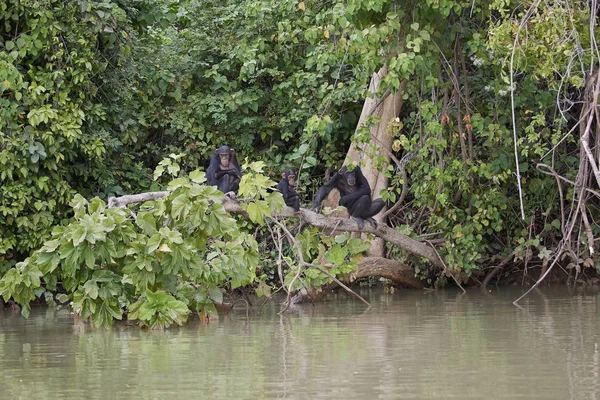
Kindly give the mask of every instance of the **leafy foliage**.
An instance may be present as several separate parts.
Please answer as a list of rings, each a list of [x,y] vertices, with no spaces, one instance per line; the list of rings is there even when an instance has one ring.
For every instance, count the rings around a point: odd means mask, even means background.
[[[101,122],[105,119],[105,111],[96,98],[103,73],[108,67],[107,59],[116,64],[128,49],[122,44],[126,34],[121,28],[127,23],[124,14],[114,2],[52,1],[13,1],[0,3],[0,225],[4,226],[0,233],[0,256],[10,259],[21,259],[48,237],[51,226],[60,222],[68,212],[67,204],[76,192],[90,194],[114,185],[113,177],[108,173],[106,156],[114,144]]]
[[[352,272],[357,270],[359,264],[363,258],[363,254],[370,246],[369,242],[365,242],[358,238],[353,238],[347,233],[329,237],[319,233],[315,228],[305,230],[295,237],[303,251],[303,259],[311,264],[320,266],[330,274],[340,279],[347,279]],[[284,282],[288,290],[306,292],[310,290],[317,290],[333,281],[330,277],[315,268],[299,269],[299,265],[287,256],[286,262],[290,267],[287,271]]]
[[[253,282],[258,261],[258,245],[254,237],[240,229],[237,222],[225,211],[221,202],[223,194],[213,187],[205,185],[206,180],[203,172],[196,170],[185,176],[176,176],[166,187],[168,193],[165,197],[142,203],[133,215],[133,208],[108,208],[100,198],[94,198],[89,202],[78,194],[71,203],[75,220],[67,226],[58,226],[41,249],[9,271],[0,281],[0,294],[7,300],[12,297],[23,306],[23,314],[28,315],[30,302],[45,291],[64,290],[72,298],[74,310],[84,318],[90,317],[95,325],[108,327],[128,309],[128,319],[137,319],[154,328],[184,323],[191,310],[205,317],[216,314],[214,303],[222,301],[222,287],[234,288]],[[250,175],[256,179],[246,179],[246,184],[262,195],[272,182],[256,172]],[[269,197],[270,204],[257,197],[254,202],[262,208],[270,206],[281,208],[283,199],[279,197]],[[247,191],[247,198],[252,200],[252,193]],[[45,288],[41,287],[41,277],[45,283]]]
[[[387,221],[417,238],[434,236],[445,241],[439,252],[452,272],[466,278],[488,257],[514,255],[516,260],[530,260],[532,251],[546,261],[566,233],[565,204],[576,204],[580,143],[577,133],[585,84],[599,64],[594,50],[594,16],[587,3],[519,3],[506,0],[397,2],[364,0],[322,2],[289,0],[195,1],[160,0],[84,1],[32,0],[0,3],[0,226],[0,286],[3,296],[25,304],[51,290],[67,291],[79,311],[105,326],[126,308],[152,327],[182,323],[187,315],[176,301],[201,314],[210,315],[222,287],[235,287],[254,281],[254,267],[260,262],[274,279],[275,255],[265,218],[281,207],[281,197],[270,189],[273,179],[290,166],[297,171],[299,192],[308,203],[326,170],[340,165],[352,141],[389,176],[389,187],[381,194],[390,206],[403,196],[406,202]],[[239,187],[248,221],[231,219],[218,204],[219,193],[205,186],[201,170],[216,147],[225,143],[234,147],[248,169]],[[403,107],[388,128],[397,164],[388,165],[380,144],[372,141],[369,129],[380,121],[375,112],[365,117],[363,127],[355,132],[371,75],[377,71],[382,77],[378,98],[401,89]],[[342,277],[355,267],[365,246],[347,238],[339,242],[306,228],[296,234],[307,259]],[[582,227],[572,230],[571,263],[578,266],[600,265],[592,245],[600,230],[593,222],[584,235]],[[107,196],[157,189],[167,181],[168,197],[134,207],[135,221],[127,210],[105,208]],[[314,269],[301,272],[305,288],[326,284],[329,278]],[[290,248],[284,250],[288,284],[298,272]],[[526,220],[520,219],[520,195],[517,188],[515,146],[518,158]],[[597,202],[587,201],[583,207],[592,222],[599,218]],[[543,163],[556,175],[540,171]],[[259,245],[265,258],[257,262]]]

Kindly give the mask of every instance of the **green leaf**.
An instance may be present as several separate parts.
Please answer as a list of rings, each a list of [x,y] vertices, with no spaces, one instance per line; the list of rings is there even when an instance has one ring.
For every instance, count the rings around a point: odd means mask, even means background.
[[[298,153],[301,155],[305,154],[308,150],[309,149],[309,145],[305,143],[301,145],[298,150]]]
[[[136,221],[136,225],[140,227],[146,235],[151,236],[157,233],[156,225],[156,221],[154,215],[150,213],[146,212],[140,212],[137,216]]]
[[[171,215],[175,218],[186,218],[189,211],[189,197],[185,194],[181,194],[172,200]]]
[[[90,269],[93,269],[95,265],[95,254],[92,248],[88,245],[85,250],[84,253],[84,258],[86,266]]]
[[[157,233],[157,234],[152,235],[148,240],[146,244],[147,250],[147,254],[152,254],[160,245],[162,240],[161,235]]]
[[[219,303],[219,304],[223,302],[223,292],[221,288],[213,288],[208,290],[208,293],[210,297],[214,302]]]
[[[156,180],[162,175],[164,171],[164,167],[162,165],[158,165],[155,170],[153,175],[153,179]]]
[[[79,224],[72,226],[71,235],[73,241],[73,245],[76,246],[80,245],[85,239],[87,234],[87,233],[84,227]]]
[[[96,299],[98,296],[98,287],[95,281],[87,281],[83,286],[83,288],[88,297],[92,299]]]
[[[347,248],[343,247],[339,245],[334,245],[328,252],[326,258],[327,261],[335,265],[343,265],[348,252]]]
[[[71,298],[67,295],[62,293],[57,293],[55,297],[57,301],[58,301],[63,304],[69,301],[70,299]]]
[[[200,170],[193,170],[189,175],[190,180],[193,182],[200,184],[204,184],[207,180],[205,174],[205,172]]]
[[[248,204],[246,210],[251,221],[258,224],[262,226],[264,225],[264,217],[270,214],[270,210],[267,203],[264,201],[257,201]]]

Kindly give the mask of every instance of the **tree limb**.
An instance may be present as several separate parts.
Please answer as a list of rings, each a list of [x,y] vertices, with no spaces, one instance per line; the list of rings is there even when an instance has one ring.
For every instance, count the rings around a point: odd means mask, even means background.
[[[284,217],[292,217],[300,218],[309,224],[318,228],[324,228],[330,230],[353,232],[369,233],[381,238],[413,254],[426,259],[434,265],[440,268],[445,268],[444,264],[438,256],[434,248],[426,244],[400,233],[386,225],[380,223],[374,228],[370,223],[366,223],[363,229],[360,229],[357,223],[353,219],[328,217],[303,208],[296,212],[290,207],[285,206],[278,216]],[[155,200],[164,196],[169,192],[164,191],[160,192],[153,192],[109,198],[109,207],[124,207],[129,204],[150,200]],[[225,210],[232,213],[243,213],[245,212],[238,201],[224,195],[222,202]]]
[[[157,192],[150,192],[138,194],[119,196],[121,197],[108,197],[108,207],[112,207],[125,208],[129,204],[143,202],[152,200],[156,200],[163,197],[169,193],[166,191],[161,191]]]
[[[302,267],[308,267],[316,269],[330,278],[336,283],[343,288],[349,293],[356,297],[364,303],[370,308],[371,304],[355,292],[340,281],[334,276],[327,271],[320,267],[310,263],[304,261],[300,244],[296,241],[294,237],[284,225],[277,221],[278,220],[273,219],[273,222],[279,226],[286,234],[297,250],[296,255],[298,259],[300,269],[299,267],[298,273],[300,272]],[[289,295],[292,283],[290,283],[290,288],[288,288],[288,297],[286,309],[282,310],[285,311],[289,307],[290,303],[290,299]]]

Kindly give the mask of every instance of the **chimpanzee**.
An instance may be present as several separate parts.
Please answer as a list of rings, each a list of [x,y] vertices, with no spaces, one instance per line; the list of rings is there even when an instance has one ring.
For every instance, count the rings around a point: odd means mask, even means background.
[[[209,166],[206,173],[208,184],[212,186],[217,186],[217,188],[228,196],[235,198],[236,193],[239,188],[239,184],[242,176],[241,171],[236,159],[234,150],[228,146],[220,146],[211,157]]]
[[[333,188],[338,188],[340,195],[339,205],[346,207],[349,213],[356,221],[361,230],[364,226],[364,218],[376,227],[376,221],[372,217],[381,211],[385,204],[382,199],[371,200],[371,189],[368,182],[362,173],[361,169],[357,166],[350,172],[345,165],[323,186],[319,190],[310,209],[316,211],[319,207],[322,201]]]
[[[300,198],[294,187],[296,174],[293,170],[286,170],[282,175],[282,180],[278,184],[278,188],[284,197],[285,203],[288,206],[293,207],[295,211],[298,211],[300,207]]]

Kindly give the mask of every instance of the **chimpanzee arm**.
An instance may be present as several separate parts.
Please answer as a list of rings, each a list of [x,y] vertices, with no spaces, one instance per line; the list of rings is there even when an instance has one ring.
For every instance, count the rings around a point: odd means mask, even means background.
[[[284,199],[287,200],[290,195],[289,188],[289,184],[287,180],[288,179],[283,178],[278,184],[278,189],[282,194]]]
[[[221,179],[224,175],[230,175],[235,176],[235,174],[233,170],[225,169],[219,169],[215,174],[215,175],[217,179]]]
[[[208,185],[213,186],[217,186],[218,184],[218,178],[216,175],[220,168],[220,161],[219,156],[214,154],[210,157],[210,161],[209,166],[206,172],[206,176]]]
[[[290,197],[295,197],[293,196],[299,197],[299,195],[295,189],[294,187],[290,187],[288,188],[289,196]]]
[[[323,200],[329,193],[332,189],[337,187],[338,181],[341,177],[337,171],[330,180],[329,182],[328,182],[320,188],[313,202],[311,209],[315,209],[319,207],[319,206]]]
[[[221,179],[224,175],[230,175],[239,179],[241,179],[241,172],[238,170],[234,168],[228,169],[223,169],[219,166],[217,171],[215,175],[217,179]]]

